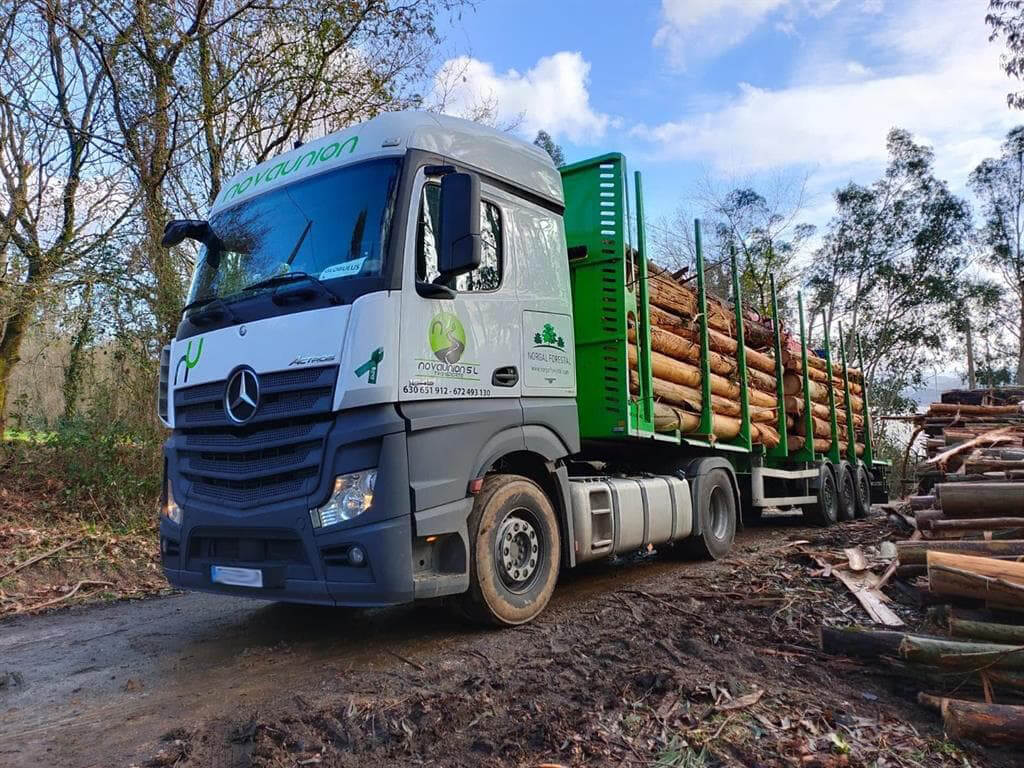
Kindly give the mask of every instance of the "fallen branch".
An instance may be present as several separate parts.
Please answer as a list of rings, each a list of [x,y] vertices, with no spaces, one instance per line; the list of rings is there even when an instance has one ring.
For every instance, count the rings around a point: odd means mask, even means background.
[[[83,536],[61,545],[49,551],[34,557],[8,570],[0,575],[0,581],[30,565],[45,559],[78,544],[87,537]]]
[[[27,613],[31,613],[43,608],[60,603],[73,597],[84,586],[113,586],[113,583],[104,581],[80,580],[69,592],[59,597],[40,603],[20,609],[14,612],[16,614]]]

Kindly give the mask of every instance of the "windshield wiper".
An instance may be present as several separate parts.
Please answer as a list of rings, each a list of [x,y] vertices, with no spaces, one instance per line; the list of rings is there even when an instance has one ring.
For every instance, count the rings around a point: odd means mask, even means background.
[[[262,280],[244,287],[242,291],[247,292],[303,280],[311,282],[334,304],[344,303],[342,298],[317,277],[306,272],[300,271],[292,271],[287,273]]]
[[[183,309],[183,314],[191,309],[196,309],[202,307],[208,308],[200,312],[195,312],[189,317],[189,321],[195,324],[201,324],[196,321],[203,321],[216,312],[222,314],[226,314],[233,323],[237,324],[241,322],[240,318],[233,312],[227,302],[224,301],[222,297],[217,296],[213,296],[195,300],[186,305]]]

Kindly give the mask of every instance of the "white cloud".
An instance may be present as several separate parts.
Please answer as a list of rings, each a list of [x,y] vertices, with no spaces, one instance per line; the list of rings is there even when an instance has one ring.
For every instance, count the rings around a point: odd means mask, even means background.
[[[435,91],[446,90],[444,111],[458,115],[470,114],[482,104],[492,105],[499,122],[518,122],[518,129],[530,138],[540,129],[546,130],[556,138],[563,137],[577,144],[591,143],[601,138],[612,121],[609,116],[594,110],[590,103],[588,84],[590,65],[579,52],[563,52],[540,58],[533,67],[523,73],[513,69],[499,74],[491,63],[464,56],[446,61],[435,83]]]
[[[788,4],[791,0],[662,0],[661,22],[653,40],[655,46],[664,47],[675,65],[682,67],[686,54],[712,55],[737,45],[759,26],[767,15]]]
[[[998,67],[999,48],[988,42],[986,30],[977,9],[955,1],[917,0],[916,4],[904,6],[902,17],[885,17],[885,27],[869,34],[893,59],[882,74],[875,74],[858,62],[843,60],[839,47],[830,59],[827,53],[802,71],[830,72],[830,80],[806,80],[773,90],[740,83],[738,95],[725,106],[654,126],[634,128],[634,135],[651,142],[653,152],[664,157],[706,162],[720,173],[755,172],[790,166],[818,167],[818,181],[845,180],[869,168],[873,174],[885,161],[885,135],[892,126],[904,127],[935,147],[937,170],[959,188],[973,165],[995,150],[1004,133],[1024,117],[1005,108],[1005,91],[1013,87]]]

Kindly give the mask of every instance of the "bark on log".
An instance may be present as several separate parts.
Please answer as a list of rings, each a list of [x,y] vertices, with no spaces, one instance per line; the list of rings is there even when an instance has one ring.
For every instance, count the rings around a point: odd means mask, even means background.
[[[656,377],[652,377],[653,395],[658,399],[665,401],[672,405],[678,406],[699,412],[701,408],[701,392],[694,388]],[[714,413],[735,418],[740,415],[740,404],[733,400],[712,393],[711,402],[711,408]],[[635,388],[639,389],[639,381],[638,374],[634,371],[630,371],[631,385]]]
[[[751,387],[773,395],[777,395],[777,390],[776,377],[753,368],[749,366],[747,370],[748,381]]]
[[[936,497],[933,495],[918,495],[909,497],[909,502],[911,510],[926,509],[930,509],[934,507],[936,503]]]
[[[1024,518],[1024,484],[1007,482],[1005,483],[939,484],[935,489],[941,506],[947,517],[983,517],[1016,516]]]
[[[757,434],[752,436],[752,441],[756,443],[760,443],[769,448],[777,446],[780,441],[780,436],[776,429],[771,424],[765,423],[752,424],[753,431]]]
[[[927,522],[921,526],[924,531],[940,532],[995,531],[1017,529],[1024,529],[1024,519],[1015,517],[1005,517],[1001,518],[969,518],[948,520],[943,518]]]
[[[1024,744],[1024,706],[1001,704],[993,704],[955,699],[935,697],[923,693],[918,696],[922,705],[937,708],[941,712],[944,730],[949,737],[960,740],[967,739],[981,743],[1003,745]]]
[[[952,403],[931,403],[928,410],[928,415],[937,414],[986,415],[990,416],[1001,415],[1024,414],[1019,405],[971,405]]]
[[[1024,648],[1019,646],[982,642],[972,642],[929,637],[889,630],[870,630],[859,628],[843,628],[821,627],[821,650],[832,655],[844,655],[858,658],[875,659],[884,656],[927,665],[958,669],[977,669],[983,667],[1014,670],[1024,669]]]
[[[929,568],[937,566],[963,570],[995,579],[999,579],[1024,586],[1024,562],[1017,562],[1010,560],[1001,560],[981,556],[936,550],[931,550],[926,555],[926,560]]]
[[[651,330],[651,346],[652,350],[676,359],[696,364],[700,364],[700,348],[697,343],[670,331],[654,326]],[[724,376],[732,376],[736,374],[738,369],[735,360],[710,350],[709,355],[709,367],[712,372]],[[635,328],[628,328],[628,339],[631,343],[636,344]]]
[[[953,617],[949,621],[950,634],[955,637],[969,638],[1010,645],[1024,645],[1024,626],[971,620]]]
[[[664,382],[694,389],[686,395],[691,399],[696,392],[696,409],[700,407],[700,388],[702,378],[700,369],[693,365],[652,351],[651,363],[654,379],[660,379]],[[731,416],[739,415],[740,385],[716,374],[711,374],[710,387],[713,396],[712,401],[713,410]],[[636,346],[628,345],[627,353],[629,365],[634,370],[638,363]],[[666,397],[670,402],[680,405],[689,404],[689,400],[683,401]],[[773,407],[775,400],[771,399],[771,406],[762,403],[760,407]],[[715,408],[716,397],[720,398]],[[631,376],[636,372],[632,369]],[[658,388],[655,384],[656,395]]]
[[[805,443],[805,439],[802,435],[788,435],[787,443],[789,451],[794,451],[804,447]],[[818,438],[814,438],[813,445],[815,452],[824,453],[830,449],[832,441]],[[861,450],[864,448],[861,445]]]
[[[678,430],[683,433],[693,433],[699,426],[700,419],[699,415],[672,406],[666,403],[654,403],[654,421],[656,431],[667,432]],[[723,439],[730,439],[736,437],[739,433],[741,424],[739,420],[716,414],[712,415],[712,430],[715,437]]]
[[[984,457],[969,457],[963,464],[964,471],[968,473],[983,473],[1012,471],[1024,469],[1024,460],[1020,460],[1012,459],[1008,460]]]
[[[803,381],[801,376],[793,373],[787,372],[784,377],[784,393],[787,395],[801,395],[803,388]],[[814,381],[809,381],[809,390],[812,401],[824,404],[828,403],[828,389],[823,385]]]
[[[975,573],[971,571],[936,565],[928,565],[929,591],[937,595],[964,597],[984,600],[994,605],[1007,606],[1018,610],[1024,607],[1024,585]]]
[[[924,540],[896,542],[897,553],[901,564],[906,565],[927,563],[927,553],[930,551],[980,555],[1005,558],[1024,557],[1024,540]]]

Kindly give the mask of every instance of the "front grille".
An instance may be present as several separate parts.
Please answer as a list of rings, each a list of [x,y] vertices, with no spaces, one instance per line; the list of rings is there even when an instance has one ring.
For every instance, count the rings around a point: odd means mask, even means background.
[[[262,563],[307,564],[307,558],[300,540],[293,534],[287,532],[270,530],[259,530],[247,531],[245,536],[238,536],[236,532],[223,532],[213,529],[199,529],[190,536],[188,548],[188,556],[190,560],[197,559],[215,561],[220,564],[235,563]]]
[[[329,431],[337,366],[327,366],[260,375],[260,401],[255,416],[244,426],[235,425],[225,416],[223,402],[226,380],[178,389],[174,394],[176,435],[174,439],[178,471],[189,483],[189,498],[237,508],[248,508],[309,495],[317,486],[326,438]]]

